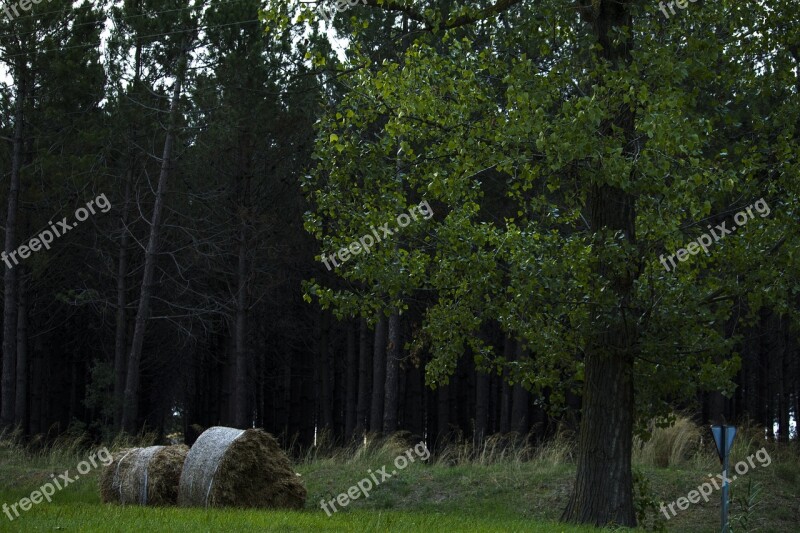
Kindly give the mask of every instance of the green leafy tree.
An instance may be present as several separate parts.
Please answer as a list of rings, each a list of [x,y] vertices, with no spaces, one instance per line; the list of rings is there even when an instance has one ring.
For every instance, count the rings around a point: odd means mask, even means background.
[[[508,370],[511,379],[536,392],[551,387],[555,409],[567,388],[580,387],[583,402],[576,483],[563,520],[597,524],[636,525],[630,460],[633,432],[654,415],[668,424],[672,403],[704,389],[732,391],[731,377],[739,366],[735,333],[725,328],[736,311],[744,321],[764,305],[787,312],[797,291],[796,260],[798,171],[797,35],[789,30],[792,13],[789,2],[766,6],[723,1],[691,6],[692,12],[666,21],[650,2],[600,0],[576,6],[555,2],[466,5],[443,15],[387,1],[370,3],[401,11],[427,28],[398,59],[375,63],[356,45],[350,46],[342,74],[350,90],[319,124],[316,169],[304,184],[316,207],[307,217],[307,228],[321,240],[321,257],[341,248],[424,199],[434,207],[435,218],[404,228],[401,241],[384,242],[335,271],[355,288],[345,290],[312,281],[307,292],[340,313],[368,316],[387,308],[405,309],[411,296],[423,301],[425,318],[414,339],[414,349],[431,351],[425,374],[431,386],[446,383],[459,357],[471,350],[481,366]],[[770,216],[758,216],[668,272],[659,260],[721,224],[762,197],[770,205]],[[477,333],[490,322],[524,343],[533,356],[520,362],[504,361]]]

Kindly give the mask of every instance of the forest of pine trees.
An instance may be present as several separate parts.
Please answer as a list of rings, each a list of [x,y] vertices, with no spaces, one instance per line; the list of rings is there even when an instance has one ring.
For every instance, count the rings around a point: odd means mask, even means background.
[[[589,298],[601,302],[600,276],[628,307],[648,318],[634,336],[647,386],[636,384],[636,420],[682,410],[702,422],[751,420],[767,429],[769,438],[787,441],[800,408],[800,382],[797,202],[800,46],[791,2],[779,2],[765,19],[740,11],[736,23],[757,33],[769,24],[771,41],[736,40],[732,50],[693,41],[701,34],[731,37],[725,24],[680,12],[668,30],[657,14],[640,15],[635,51],[606,31],[631,14],[583,7],[559,29],[549,3],[499,1],[486,11],[449,13],[452,2],[435,3],[447,24],[433,28],[422,13],[397,2],[359,4],[333,19],[350,48],[330,40],[310,6],[248,0],[79,2],[51,0],[14,19],[0,21],[0,165],[6,255],[101,194],[112,204],[4,273],[0,427],[19,427],[26,436],[54,437],[73,426],[103,440],[121,431],[195,434],[198,426],[262,427],[289,443],[307,448],[324,432],[341,443],[370,433],[408,432],[435,446],[454,438],[480,440],[491,434],[515,432],[539,440],[563,428],[578,431],[591,349],[632,333],[611,317],[616,306],[565,309],[552,300],[579,300],[582,278]],[[690,240],[693,219],[715,224],[762,196],[768,199],[772,215],[748,224],[748,238],[726,237],[709,259],[695,258],[671,275],[659,269],[658,256]],[[357,239],[364,230],[427,198],[436,215],[337,269],[326,269],[320,258]],[[586,227],[619,232],[625,243],[599,231],[592,242],[601,259],[593,264],[577,244]],[[643,84],[627,93],[614,85],[644,54]],[[627,255],[627,246],[637,247],[629,270],[617,269],[609,254]],[[685,55],[664,42],[676,35],[688,36]],[[532,227],[564,240],[544,236],[534,250]],[[706,342],[720,347],[698,363]],[[589,175],[596,171],[609,183],[598,187]],[[605,52],[590,58],[594,38]],[[707,73],[724,70],[727,82]],[[668,229],[652,229],[671,216]],[[592,323],[606,333],[591,337]],[[558,253],[575,262],[550,260]],[[636,171],[618,161],[637,161]]]

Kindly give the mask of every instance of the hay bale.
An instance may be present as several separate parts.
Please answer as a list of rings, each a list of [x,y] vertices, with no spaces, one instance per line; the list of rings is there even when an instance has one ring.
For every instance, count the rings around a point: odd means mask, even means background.
[[[221,507],[226,506],[301,509],[306,498],[306,490],[293,470],[290,461],[273,436],[259,429],[242,430],[223,427],[211,427],[200,436],[188,454],[181,477],[177,504],[184,506]]]
[[[113,462],[104,468],[100,477],[100,490],[101,500],[105,503],[162,506],[176,504],[179,481],[184,462],[189,451],[188,447],[184,445],[154,446],[144,448],[134,448],[123,450],[113,455]]]

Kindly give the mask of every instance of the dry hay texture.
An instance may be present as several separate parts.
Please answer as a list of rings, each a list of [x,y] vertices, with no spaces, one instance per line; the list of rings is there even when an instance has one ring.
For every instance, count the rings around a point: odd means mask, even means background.
[[[183,465],[189,451],[186,445],[175,445],[127,449],[114,454],[112,463],[104,468],[100,477],[100,490],[101,500],[105,503],[110,503],[161,506],[177,504],[178,487]]]
[[[189,452],[180,481],[178,504],[184,506],[220,507],[227,506],[301,509],[305,503],[306,491],[299,478],[292,468],[290,461],[273,436],[259,429],[242,430],[223,427],[212,427],[205,431],[198,439]]]

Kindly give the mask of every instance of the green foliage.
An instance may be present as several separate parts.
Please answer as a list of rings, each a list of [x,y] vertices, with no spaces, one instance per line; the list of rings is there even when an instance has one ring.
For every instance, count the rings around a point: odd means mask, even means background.
[[[513,27],[493,23],[423,35],[376,61],[357,35],[351,40],[341,78],[348,89],[317,124],[316,166],[302,183],[313,208],[306,215],[306,229],[321,242],[321,258],[425,198],[435,209],[434,219],[408,227],[401,239],[354,258],[334,272],[344,283],[313,279],[305,285],[306,295],[342,316],[367,316],[413,305],[423,318],[409,347],[413,354],[430,354],[425,370],[428,385],[446,383],[459,358],[471,352],[481,367],[507,371],[511,381],[534,391],[552,390],[552,407],[582,383],[584,350],[598,334],[625,324],[634,331],[637,420],[669,419],[672,403],[695,397],[698,390],[718,390],[730,396],[740,364],[738,331],[729,325],[750,323],[762,306],[793,313],[789,304],[800,290],[796,273],[798,176],[800,106],[794,94],[796,62],[782,45],[795,41],[785,29],[793,13],[789,3],[740,9],[723,2],[693,6],[693,16],[665,22],[650,8],[634,4],[632,28],[637,43],[630,65],[609,65],[599,58],[586,25],[564,15],[556,1],[516,7],[507,14]],[[669,273],[659,261],[762,196],[771,205],[771,217],[757,218]],[[588,226],[587,199],[598,186],[614,187],[635,197],[635,227],[632,235]],[[506,361],[478,336],[486,324],[498,324],[506,334],[522,340],[533,356],[521,362]],[[609,134],[600,134],[622,110],[634,113],[635,147],[629,145],[624,132],[612,126]],[[612,280],[633,278],[632,298],[621,299]],[[735,36],[773,34],[774,44]],[[762,68],[765,58],[774,56],[770,69]]]
[[[756,516],[756,509],[759,505],[758,501],[761,490],[761,485],[748,479],[742,494],[737,493],[732,485],[730,498],[732,503],[730,514],[729,523],[730,533],[736,533],[753,531],[757,531]]]
[[[632,472],[633,474],[634,496],[634,507],[638,525],[646,530],[655,531],[666,531],[666,520],[663,518],[659,508],[660,504],[651,487],[650,480],[647,473],[639,467],[635,467]]]

